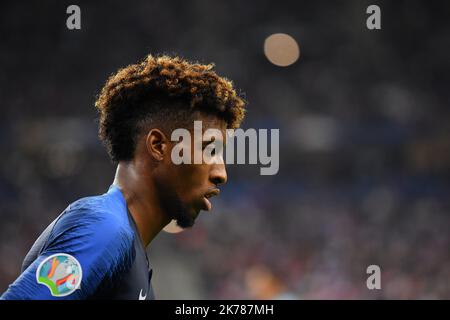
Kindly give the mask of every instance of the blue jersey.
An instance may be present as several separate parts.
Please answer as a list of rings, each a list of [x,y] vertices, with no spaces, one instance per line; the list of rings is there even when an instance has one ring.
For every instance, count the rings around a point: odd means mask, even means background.
[[[22,273],[0,298],[2,299],[154,299],[154,295],[151,283],[152,273],[144,247],[140,238],[134,221],[127,208],[126,202],[120,189],[113,184],[105,194],[81,199],[69,205],[67,209],[49,225],[36,241],[25,258],[22,267]]]

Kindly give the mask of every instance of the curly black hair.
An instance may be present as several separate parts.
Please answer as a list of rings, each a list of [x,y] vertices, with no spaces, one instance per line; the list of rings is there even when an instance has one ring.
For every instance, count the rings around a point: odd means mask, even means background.
[[[218,76],[213,70],[214,64],[205,64],[193,63],[176,56],[172,57],[166,55],[156,56],[148,55],[142,62],[129,65],[110,76],[97,98],[95,105],[100,114],[99,125],[99,137],[106,146],[112,162],[128,161],[133,159],[138,136],[148,130],[148,123],[172,122],[168,126],[187,120],[196,110],[215,115],[226,122],[228,128],[238,128],[244,118],[246,101],[236,92],[231,81],[223,77]]]

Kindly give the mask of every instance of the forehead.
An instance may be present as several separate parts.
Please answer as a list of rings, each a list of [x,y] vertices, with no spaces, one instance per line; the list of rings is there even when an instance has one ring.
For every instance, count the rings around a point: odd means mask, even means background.
[[[194,120],[197,121],[202,121],[202,127],[203,131],[209,129],[217,129],[223,131],[227,130],[227,125],[226,121],[213,114],[206,114],[202,112],[197,111],[194,115]]]

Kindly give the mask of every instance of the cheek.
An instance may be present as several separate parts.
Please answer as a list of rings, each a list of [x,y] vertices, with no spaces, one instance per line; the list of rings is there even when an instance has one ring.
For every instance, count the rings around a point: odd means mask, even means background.
[[[202,165],[180,165],[174,170],[175,174],[174,180],[175,178],[177,189],[177,193],[184,196],[181,198],[187,198],[196,197],[203,192],[208,178],[207,171]]]
[[[173,178],[174,184],[178,192],[179,193],[188,194],[195,187],[195,183],[196,177],[195,170],[192,170],[191,165],[176,165],[172,168]]]

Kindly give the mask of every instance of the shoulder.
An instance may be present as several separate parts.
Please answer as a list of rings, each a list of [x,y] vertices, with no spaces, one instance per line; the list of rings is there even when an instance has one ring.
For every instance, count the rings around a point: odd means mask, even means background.
[[[88,197],[77,200],[68,206],[56,221],[51,231],[48,243],[54,246],[63,243],[72,245],[88,245],[100,248],[107,246],[118,246],[126,248],[130,247],[133,243],[134,235],[127,214],[126,207],[124,208],[118,203],[114,203],[107,194],[103,195]]]

